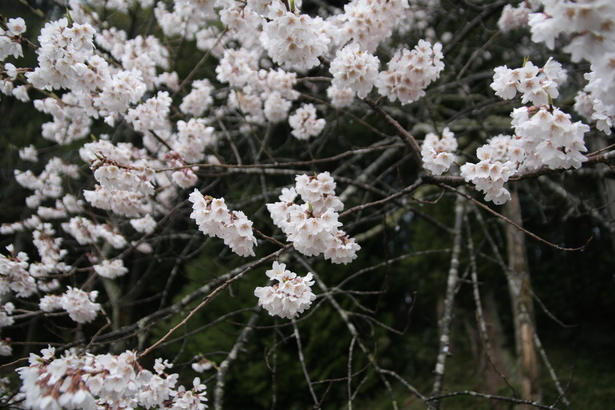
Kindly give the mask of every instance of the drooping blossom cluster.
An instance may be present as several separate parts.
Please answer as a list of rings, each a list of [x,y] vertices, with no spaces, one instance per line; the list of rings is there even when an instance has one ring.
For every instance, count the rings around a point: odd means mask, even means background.
[[[254,292],[254,295],[259,298],[259,305],[266,309],[271,316],[277,316],[288,319],[293,319],[310,307],[312,302],[316,297],[310,287],[315,283],[312,279],[312,274],[308,273],[305,277],[299,277],[293,272],[286,269],[286,264],[276,262],[273,263],[272,269],[266,271],[266,274],[271,280],[278,281],[271,286],[263,287],[257,287]]]
[[[47,199],[56,199],[61,197],[64,193],[61,182],[64,177],[75,179],[78,178],[78,166],[64,163],[59,157],[54,157],[49,160],[41,174],[37,176],[30,170],[23,171],[15,170],[14,172],[16,181],[23,187],[33,191],[33,194],[26,198],[26,203],[29,208],[37,208],[41,203]]]
[[[356,92],[359,98],[365,98],[372,89],[378,75],[379,59],[375,56],[360,49],[358,43],[353,43],[337,52],[335,59],[331,62],[330,71],[333,76],[332,85],[340,89],[349,88]]]
[[[198,377],[193,380],[192,390],[187,390],[182,386],[177,386],[178,374],[167,374],[165,370],[172,367],[170,363],[161,359],[156,359],[153,372],[142,368],[137,361],[136,353],[129,351],[116,355],[107,354],[95,355],[90,353],[80,354],[75,351],[66,351],[61,357],[56,357],[54,347],[41,350],[41,356],[31,353],[28,366],[16,369],[23,382],[20,393],[13,401],[23,399],[24,408],[35,409],[69,409],[92,410],[102,408],[135,408],[139,406],[146,408],[201,410],[207,408],[206,386],[201,383]]]
[[[96,317],[101,308],[100,304],[94,302],[98,295],[98,291],[86,292],[80,289],[73,288],[69,286],[64,294],[60,295],[46,295],[41,298],[39,305],[42,311],[47,312],[62,309],[66,311],[71,319],[78,323],[87,323],[93,321]]]
[[[530,3],[537,3],[536,0],[524,1],[515,6],[509,4],[505,5],[500,18],[498,21],[498,27],[504,32],[515,30],[527,26],[529,22],[529,14],[536,8],[534,4],[527,4]]]
[[[425,95],[425,88],[439,77],[440,73],[444,67],[442,50],[442,46],[439,42],[433,45],[429,42],[424,40],[420,40],[413,50],[404,49],[398,50],[388,64],[388,70],[380,72],[375,84],[380,94],[387,97],[392,101],[398,100],[403,104],[407,104],[416,100]]]
[[[494,202],[497,205],[501,205],[511,199],[510,192],[503,186],[516,171],[518,164],[515,160],[522,160],[524,153],[520,148],[515,147],[514,140],[509,136],[500,135],[492,138],[488,143],[477,149],[477,155],[479,162],[475,164],[470,162],[465,163],[460,169],[462,177],[468,182],[472,182],[478,190],[485,194],[485,200]]]
[[[7,249],[11,255],[8,257],[0,253],[0,295],[6,294],[12,291],[16,293],[21,297],[27,297],[34,293],[36,289],[33,279],[27,271],[29,264],[28,265],[29,256],[24,252],[19,252],[15,254],[13,245],[9,245]]]
[[[442,132],[442,136],[438,137],[435,133],[428,133],[425,138],[421,146],[421,153],[424,167],[429,170],[435,175],[440,175],[448,170],[455,161],[456,159],[454,152],[457,148],[458,144],[453,132],[447,127]]]
[[[347,87],[341,88],[341,89],[336,86],[332,85],[327,90],[327,96],[331,101],[332,105],[337,108],[343,108],[351,105],[353,101],[355,96],[355,92],[351,88]]]
[[[407,0],[356,0],[350,2],[344,6],[344,14],[338,18],[344,23],[339,30],[337,41],[342,44],[346,43],[351,40],[363,50],[369,53],[373,53],[380,42],[392,34],[393,29],[405,16],[405,12],[409,7]]]
[[[579,168],[588,159],[581,153],[587,151],[584,142],[584,134],[589,131],[589,126],[580,122],[572,122],[569,115],[554,107],[519,107],[512,112],[512,124],[515,131],[515,137],[498,136],[492,139],[489,144],[478,148],[477,153],[480,162],[476,164],[468,162],[461,167],[461,176],[475,184],[478,189],[486,194],[485,199],[500,205],[510,199],[510,195],[503,185],[516,171],[534,170],[545,166],[551,169],[562,168]]]
[[[14,319],[12,315],[16,306],[12,302],[8,302],[1,306],[0,307],[0,330],[4,327],[10,326],[14,323]],[[8,339],[0,339],[0,356],[11,356],[12,352],[11,340],[7,338]],[[1,268],[2,262],[0,259],[0,270]]]
[[[23,57],[23,52],[19,37],[26,31],[26,25],[23,18],[19,17],[20,18],[9,18],[6,24],[6,29],[1,27],[0,28],[0,62],[5,60],[10,54],[15,58]]]
[[[532,33],[532,40],[537,43],[543,42],[552,50],[555,46],[555,40],[560,36],[566,45],[563,50],[571,54],[572,61],[580,61],[584,59],[591,63],[590,70],[585,76],[588,81],[580,97],[589,95],[592,100],[591,109],[580,112],[590,120],[594,120],[598,129],[610,135],[615,115],[615,68],[613,62],[615,58],[615,6],[612,1],[602,0],[579,2],[564,0],[543,0],[544,10],[540,12],[530,14],[529,23]]]
[[[335,194],[336,183],[327,171],[314,176],[302,175],[296,175],[296,185],[292,188],[283,188],[278,202],[266,205],[274,222],[287,235],[287,239],[292,242],[296,250],[307,256],[312,256],[324,253],[325,258],[334,263],[348,263],[356,258],[356,253],[360,248],[353,238],[349,238],[344,232],[338,229],[342,224],[338,219],[338,212],[343,208],[343,204]],[[294,202],[298,194],[304,203],[300,205]]]
[[[564,168],[579,168],[588,159],[581,153],[586,151],[584,135],[590,128],[581,122],[571,122],[571,116],[552,105],[552,99],[559,96],[558,86],[566,80],[566,72],[558,62],[550,58],[542,69],[528,61],[521,69],[510,69],[506,66],[496,67],[491,88],[496,91],[496,95],[506,99],[513,99],[518,91],[522,93],[522,103],[532,102],[535,106],[515,108],[511,115],[515,135],[511,137],[499,136],[492,139],[488,143],[477,150],[478,164],[468,162],[461,167],[461,175],[469,182],[475,184],[477,189],[486,194],[485,199],[501,205],[510,199],[510,193],[503,187],[509,177],[518,171],[535,170],[545,166],[551,169]]]
[[[505,66],[496,67],[491,88],[495,90],[498,96],[505,99],[513,99],[518,91],[522,94],[522,103],[532,102],[535,105],[547,105],[551,99],[557,98],[559,94],[558,86],[562,84],[567,78],[566,70],[564,70],[559,62],[550,57],[543,68],[539,68],[529,61],[521,68],[511,69]]]
[[[195,221],[198,226],[200,231],[207,235],[220,238],[224,240],[225,245],[229,246],[231,250],[241,256],[255,256],[253,248],[257,243],[252,230],[252,223],[242,211],[229,211],[226,205],[224,198],[215,198],[208,196],[204,196],[196,189],[189,195],[189,199],[193,204],[193,211],[190,216]]]
[[[155,209],[150,199],[154,192],[154,186],[151,181],[155,178],[154,171],[142,157],[144,153],[135,150],[129,143],[118,147],[106,141],[102,140],[97,142],[85,144],[80,150],[80,154],[83,160],[89,163],[99,184],[95,186],[95,190],[84,190],[84,196],[87,201],[94,206],[106,210],[110,210],[118,214],[133,217],[138,217],[154,213]]]
[[[320,63],[318,57],[328,52],[329,37],[319,29],[323,22],[319,17],[313,18],[305,14],[298,14],[288,11],[264,24],[261,40],[263,47],[267,50],[273,61],[286,68],[308,69]]]
[[[289,124],[293,130],[292,130],[291,134],[300,140],[307,140],[311,137],[316,136],[323,130],[326,124],[325,119],[317,118],[316,109],[313,104],[304,104],[293,113],[289,118]]]
[[[542,106],[537,109],[530,107],[522,107],[515,109],[511,115],[513,119],[512,125],[515,130],[517,145],[526,153],[519,166],[520,170],[531,170],[546,166],[551,169],[562,168],[573,168],[578,169],[588,159],[581,153],[587,151],[584,142],[584,134],[590,130],[589,126],[580,122],[572,122],[569,114],[565,113],[556,107],[550,108]]]

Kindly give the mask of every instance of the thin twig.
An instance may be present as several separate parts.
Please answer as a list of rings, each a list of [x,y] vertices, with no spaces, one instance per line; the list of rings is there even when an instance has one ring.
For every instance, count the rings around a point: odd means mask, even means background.
[[[456,392],[434,396],[427,398],[426,401],[439,401],[443,399],[452,397],[461,396],[470,396],[488,399],[489,400],[498,400],[512,403],[517,404],[523,404],[533,406],[541,409],[560,410],[552,406],[542,404],[534,401],[528,400],[519,399],[503,396],[494,395],[481,393],[472,391],[459,391]]]
[[[518,224],[501,214],[495,211],[488,206],[484,204],[472,197],[466,193],[444,184],[442,184],[443,187],[457,193],[462,196],[463,196],[495,216],[505,221],[526,234],[531,237],[556,249],[564,251],[580,251],[584,250],[589,243],[593,238],[593,234],[584,245],[580,247],[574,248],[561,247],[550,242],[527,230]]]
[[[309,390],[312,396],[314,402],[317,407],[319,402],[314,390],[311,380],[308,373],[303,352],[301,341],[297,325],[295,320],[293,319],[292,323],[293,327],[293,332],[297,345],[299,358],[304,376],[308,385]]]

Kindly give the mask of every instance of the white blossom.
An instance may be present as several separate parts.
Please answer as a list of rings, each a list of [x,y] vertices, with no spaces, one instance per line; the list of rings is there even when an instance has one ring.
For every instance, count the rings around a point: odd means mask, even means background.
[[[371,54],[364,51],[359,48],[359,44],[354,43],[345,47],[341,50],[337,52],[335,59],[331,62],[330,71],[333,76],[332,85],[340,89],[347,87],[356,92],[359,98],[365,98],[372,88],[378,75],[379,59]]]
[[[398,50],[388,64],[388,70],[379,73],[378,77],[375,84],[380,94],[387,97],[392,101],[399,99],[402,104],[407,104],[416,100],[425,95],[425,88],[439,77],[440,73],[444,67],[442,60],[443,56],[441,51],[442,46],[439,42],[432,46],[430,42],[424,40],[420,40],[413,50],[404,49]]]
[[[323,118],[318,119],[316,115],[316,108],[311,104],[304,104],[294,112],[289,118],[289,124],[293,130],[291,134],[300,140],[306,140],[313,136],[317,136],[324,128],[326,122]]]
[[[456,159],[454,152],[457,148],[458,144],[453,134],[448,127],[443,130],[441,139],[435,133],[428,133],[423,142],[421,148],[421,152],[424,167],[429,170],[435,175],[440,175],[445,172],[446,172]]]
[[[305,277],[299,277],[293,272],[287,270],[285,263],[274,262],[271,270],[266,271],[267,276],[272,280],[278,281],[273,286],[263,287],[257,287],[254,292],[254,295],[259,298],[259,305],[266,309],[271,316],[280,316],[281,318],[292,319],[296,317],[310,307],[311,303],[316,297],[311,290],[311,286],[315,283],[312,279],[312,274],[308,273]]]
[[[241,256],[255,256],[253,248],[257,243],[252,231],[252,223],[242,211],[229,211],[223,198],[204,197],[196,188],[190,195],[189,199],[193,204],[193,211],[190,216],[197,224],[199,228],[204,234],[220,238],[224,240],[225,245],[229,246],[231,250]]]

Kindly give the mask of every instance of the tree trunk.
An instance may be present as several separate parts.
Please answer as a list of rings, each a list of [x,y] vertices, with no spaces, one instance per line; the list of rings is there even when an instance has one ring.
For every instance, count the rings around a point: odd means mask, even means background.
[[[518,375],[522,390],[522,398],[528,400],[541,401],[542,395],[538,380],[539,373],[535,343],[533,338],[534,320],[534,315],[530,276],[526,251],[524,233],[510,224],[506,224],[508,266],[509,270],[508,281],[514,320],[515,340],[518,368]],[[507,217],[518,225],[522,225],[521,208],[517,191],[513,188],[511,192],[512,199],[505,205],[504,212]]]

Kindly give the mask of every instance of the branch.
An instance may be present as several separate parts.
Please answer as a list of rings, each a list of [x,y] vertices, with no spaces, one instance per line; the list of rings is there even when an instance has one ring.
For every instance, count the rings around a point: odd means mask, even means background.
[[[232,349],[229,353],[224,361],[220,365],[216,376],[217,382],[214,391],[214,409],[218,410],[222,410],[223,406],[223,400],[225,384],[225,378],[231,365],[236,359],[240,350],[243,348],[253,330],[259,316],[260,308],[255,308],[248,322],[240,333]]]
[[[301,341],[297,325],[294,319],[292,321],[294,337],[297,343],[299,357],[303,373],[307,383],[313,400],[316,406],[318,406],[319,402],[312,385],[306,365],[304,357],[303,352]]]
[[[385,119],[385,121],[394,127],[399,134],[401,138],[411,151],[420,169],[423,169],[423,164],[420,146],[414,137],[397,121],[393,118],[387,113],[375,102],[369,98],[365,98],[364,101],[378,114]]]
[[[455,221],[453,233],[453,247],[447,283],[446,294],[444,302],[444,307],[441,320],[441,330],[439,351],[436,362],[435,372],[435,378],[432,391],[432,395],[437,396],[441,392],[444,375],[446,359],[449,353],[449,337],[451,324],[453,315],[454,299],[458,278],[459,258],[461,251],[462,228],[464,217],[466,211],[464,203],[463,197],[459,196],[456,201],[455,208]],[[436,409],[440,406],[437,400],[433,405]]]
[[[592,235],[583,246],[575,248],[571,248],[561,247],[550,242],[544,239],[529,231],[524,228],[503,215],[495,211],[488,206],[477,200],[466,193],[449,186],[442,184],[441,186],[452,191],[457,193],[462,196],[463,196],[482,208],[501,219],[535,239],[549,246],[559,250],[568,251],[580,251],[584,250],[589,243],[593,239]]]
[[[438,401],[442,399],[447,398],[466,395],[466,396],[470,396],[488,399],[489,400],[497,400],[504,401],[516,404],[523,404],[533,406],[540,409],[559,410],[555,407],[551,406],[542,404],[534,401],[528,400],[518,399],[510,397],[493,395],[480,393],[472,391],[460,391],[456,392],[434,396],[427,398],[426,401]]]
[[[177,330],[185,325],[195,314],[212,300],[216,296],[224,290],[234,282],[242,277],[247,273],[267,261],[277,256],[284,251],[293,245],[289,244],[277,251],[251,264],[246,268],[234,276],[230,278],[204,298],[202,302],[196,307],[177,325],[170,330],[158,341],[137,356],[137,360],[139,360],[144,356],[148,354],[161,344]]]

